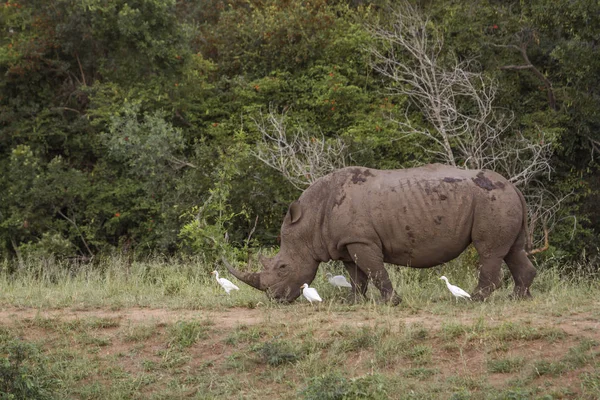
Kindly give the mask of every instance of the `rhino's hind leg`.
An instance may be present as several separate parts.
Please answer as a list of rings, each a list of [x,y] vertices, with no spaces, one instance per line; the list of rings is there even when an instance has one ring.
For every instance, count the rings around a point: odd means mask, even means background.
[[[481,301],[485,299],[497,288],[498,288],[501,282],[501,266],[503,261],[501,257],[492,257],[486,258],[480,256],[479,282],[472,296],[472,299]]]
[[[351,257],[360,270],[373,280],[374,285],[378,288],[384,301],[397,306],[401,301],[401,299],[394,290],[387,271],[384,266],[383,255],[378,247],[373,248],[364,244],[349,244],[347,249]]]
[[[513,277],[515,284],[513,296],[517,298],[531,298],[530,290],[529,289],[537,273],[535,268],[527,256],[526,251],[522,248],[513,248],[504,259]]]
[[[471,236],[472,242],[478,253],[480,262],[479,282],[472,296],[473,300],[484,300],[501,285],[501,269],[504,259],[514,246],[522,227],[522,212],[514,212],[500,213],[491,206],[491,202],[482,202],[475,212]]]
[[[354,262],[344,262],[344,265],[349,275],[352,286],[351,301],[354,302],[358,302],[362,298],[366,296],[368,285],[368,278],[367,274],[360,269]]]

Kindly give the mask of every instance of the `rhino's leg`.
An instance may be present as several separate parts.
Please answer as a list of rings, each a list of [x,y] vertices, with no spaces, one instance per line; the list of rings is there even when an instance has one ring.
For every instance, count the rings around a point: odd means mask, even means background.
[[[472,299],[481,301],[487,298],[495,289],[499,287],[501,280],[501,273],[502,257],[482,257],[480,252],[480,259],[479,282],[472,296]]]
[[[529,260],[525,251],[522,247],[519,249],[512,249],[504,259],[513,277],[515,284],[513,296],[517,298],[530,298],[531,296],[529,289],[537,272],[530,260]]]
[[[400,303],[401,299],[394,290],[387,271],[384,266],[383,255],[380,249],[374,246],[369,246],[365,244],[351,244],[347,246],[348,252],[360,270],[373,280],[373,282],[380,291],[384,301],[396,305]]]
[[[475,211],[473,225],[471,234],[472,242],[478,253],[480,262],[479,281],[475,291],[472,295],[473,300],[483,300],[499,287],[501,282],[501,269],[504,258],[514,246],[522,227],[522,213],[513,212],[501,213],[494,209],[491,202],[484,201],[478,204]]]
[[[368,286],[368,278],[367,274],[360,269],[354,262],[344,262],[344,265],[349,275],[352,286],[352,293],[351,297],[352,301],[356,302],[360,297],[364,297],[366,294]]]

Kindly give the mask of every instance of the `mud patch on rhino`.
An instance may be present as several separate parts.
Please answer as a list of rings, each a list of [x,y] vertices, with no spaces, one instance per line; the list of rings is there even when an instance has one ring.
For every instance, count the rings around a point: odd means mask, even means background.
[[[450,177],[446,177],[442,180],[447,183],[455,183],[463,181],[464,179]]]
[[[362,170],[358,168],[354,168],[349,171],[352,173],[351,181],[355,184],[358,184],[366,182],[368,177],[372,177],[374,176],[370,171],[366,170]]]
[[[474,183],[481,188],[490,191],[494,189],[496,189],[496,187],[489,178],[486,177],[483,171],[482,171],[477,174],[476,178],[471,178]]]
[[[439,215],[434,218],[434,221],[436,225],[440,225],[442,222],[443,218],[444,217],[443,216],[439,216]]]

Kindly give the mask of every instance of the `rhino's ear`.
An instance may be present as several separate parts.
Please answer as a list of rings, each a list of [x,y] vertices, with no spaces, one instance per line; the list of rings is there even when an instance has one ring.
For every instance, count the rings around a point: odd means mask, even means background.
[[[296,223],[301,217],[302,215],[302,209],[300,203],[297,201],[295,201],[290,205],[289,209],[290,219],[292,224]]]

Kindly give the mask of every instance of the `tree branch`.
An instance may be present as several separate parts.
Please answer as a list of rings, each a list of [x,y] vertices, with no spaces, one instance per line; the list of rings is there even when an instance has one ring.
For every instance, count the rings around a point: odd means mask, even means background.
[[[534,67],[531,65],[506,65],[508,66],[503,66],[499,68],[502,70],[518,70],[531,69]]]
[[[88,86],[87,85],[83,69],[77,52],[75,52],[76,60],[77,60],[80,71],[82,77],[82,81],[84,86]]]
[[[544,188],[536,179],[543,174],[550,175],[553,171],[550,160],[553,153],[553,142],[540,130],[538,137],[524,137],[520,131],[511,127],[515,117],[512,111],[495,106],[498,85],[496,81],[480,72],[475,59],[460,60],[453,54],[443,53],[443,37],[419,10],[406,1],[397,7],[393,25],[389,27],[374,26],[369,29],[377,44],[368,48],[371,55],[373,70],[389,81],[388,90],[392,95],[406,96],[409,100],[409,107],[415,105],[424,117],[426,128],[415,127],[407,111],[403,120],[395,120],[401,132],[421,136],[426,139],[416,144],[441,162],[473,169],[490,169],[501,173],[517,186],[526,188],[526,194],[538,196],[542,201]],[[497,45],[519,52],[524,61],[524,65],[509,65],[501,68],[519,70],[530,69],[545,85],[548,92],[550,106],[555,109],[556,105],[550,81],[531,63],[527,54],[527,42],[523,36],[520,41],[521,45]],[[547,221],[558,212],[563,199],[552,198],[550,203],[540,201],[534,208]]]
[[[76,109],[67,107],[54,107],[51,109],[59,111],[60,110],[66,111],[70,111],[75,112],[81,115],[82,113],[82,112]]]
[[[179,159],[173,156],[172,155],[168,161],[170,162],[174,164],[175,164],[175,168],[180,169],[185,167],[189,167],[195,169],[199,168],[196,165],[191,163],[184,160]]]
[[[524,40],[525,32],[521,31],[519,36],[520,40],[520,46],[512,45],[493,45],[496,47],[500,47],[516,49],[520,54],[525,63],[524,65],[512,65],[500,67],[501,70],[519,70],[530,69],[543,83],[547,92],[548,102],[551,109],[555,111],[557,110],[556,102],[553,91],[552,84],[549,79],[532,64],[527,53],[527,48],[530,40]]]
[[[66,216],[62,211],[58,210],[58,214],[73,225],[77,231],[82,240],[82,241],[86,248],[91,258],[95,257],[94,256],[93,252],[92,252],[87,243],[83,235],[75,221]]]
[[[278,171],[295,187],[300,190],[304,190],[308,186],[321,177],[334,170],[345,166],[347,147],[341,139],[326,140],[323,134],[314,135],[306,132],[302,126],[296,127],[294,132],[290,133],[287,130],[285,114],[278,115],[272,109],[266,117],[261,114],[259,120],[254,119],[254,123],[262,136],[262,143],[257,146],[254,156],[270,167]]]

